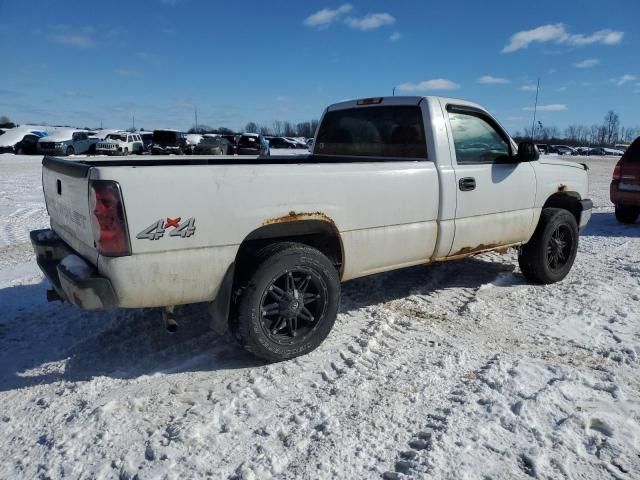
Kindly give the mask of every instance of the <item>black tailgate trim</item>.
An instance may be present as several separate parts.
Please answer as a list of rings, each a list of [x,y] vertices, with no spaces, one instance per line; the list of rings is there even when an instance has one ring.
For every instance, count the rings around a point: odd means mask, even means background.
[[[64,175],[77,178],[86,178],[91,167],[90,165],[71,161],[49,156],[44,156],[42,163],[43,167]]]

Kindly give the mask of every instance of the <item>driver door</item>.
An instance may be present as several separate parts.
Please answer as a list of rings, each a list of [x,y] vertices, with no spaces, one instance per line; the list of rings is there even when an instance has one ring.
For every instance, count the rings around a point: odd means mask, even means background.
[[[518,162],[513,143],[497,122],[484,111],[466,106],[446,105],[448,119],[447,127],[454,153],[454,169],[456,178],[457,198],[455,221],[455,236],[449,255],[457,255],[526,241],[530,233],[534,217],[534,207],[536,188],[535,174],[530,162]]]

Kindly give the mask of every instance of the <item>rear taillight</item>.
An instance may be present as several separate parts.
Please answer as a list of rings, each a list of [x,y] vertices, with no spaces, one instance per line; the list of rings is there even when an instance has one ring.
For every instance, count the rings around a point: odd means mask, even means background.
[[[614,169],[613,174],[613,180],[620,180],[621,178],[621,168],[620,164],[617,164]]]
[[[131,254],[122,198],[118,183],[111,181],[93,181],[90,185],[90,209],[93,233],[96,247],[99,253],[106,256],[125,256]]]

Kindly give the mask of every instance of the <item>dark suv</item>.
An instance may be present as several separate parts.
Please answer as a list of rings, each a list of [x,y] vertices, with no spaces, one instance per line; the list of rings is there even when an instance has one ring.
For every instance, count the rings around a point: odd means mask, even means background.
[[[153,145],[151,150],[153,155],[165,155],[172,154],[183,155],[187,150],[186,135],[182,132],[171,130],[154,130],[153,135]]]
[[[242,134],[238,140],[237,145],[237,151],[238,155],[252,155],[269,156],[269,145],[262,135],[256,134]]]
[[[618,220],[623,223],[634,223],[640,215],[640,137],[638,137],[627,149],[614,168],[613,177],[610,186],[610,197],[611,201],[615,206],[615,215]]]

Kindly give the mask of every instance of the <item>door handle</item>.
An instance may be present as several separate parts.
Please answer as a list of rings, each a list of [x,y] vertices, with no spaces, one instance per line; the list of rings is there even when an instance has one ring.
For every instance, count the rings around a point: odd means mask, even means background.
[[[476,183],[475,178],[471,177],[464,177],[459,180],[459,189],[462,191],[471,191],[475,189],[476,187]]]

